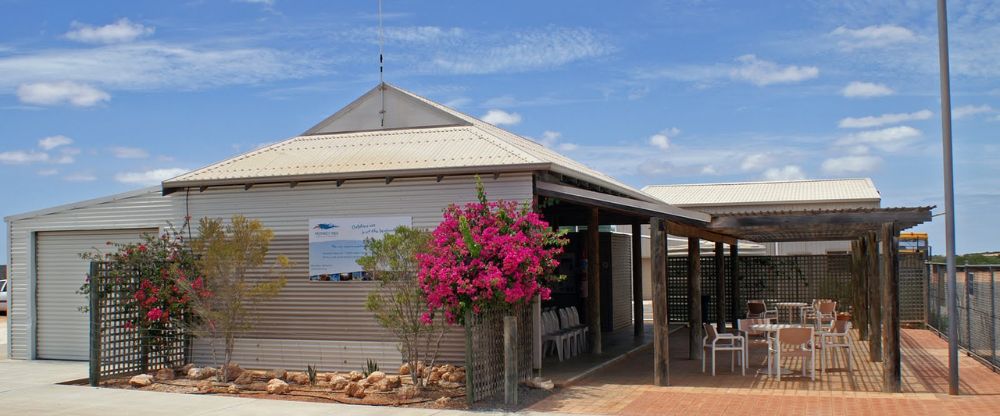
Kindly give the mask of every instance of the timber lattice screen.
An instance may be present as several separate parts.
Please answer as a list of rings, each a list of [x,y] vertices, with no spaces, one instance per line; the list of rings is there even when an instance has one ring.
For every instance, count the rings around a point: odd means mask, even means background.
[[[746,313],[746,300],[761,299],[771,305],[777,302],[809,302],[813,299],[828,298],[838,300],[838,310],[846,311],[851,300],[851,255],[830,254],[824,255],[763,256],[739,256],[740,300],[737,306],[737,317],[743,317]],[[925,308],[924,287],[926,271],[921,257],[900,254],[900,314],[902,322],[922,322]],[[688,322],[687,274],[687,256],[671,256],[668,260],[669,319],[673,322]],[[701,257],[701,290],[703,299],[702,310],[707,322],[716,322],[715,265],[714,256],[706,255]],[[731,257],[726,256],[724,260],[726,285],[725,295],[727,321],[733,320],[730,315],[732,277],[730,271]]]
[[[484,308],[478,313],[472,314],[471,322],[466,322],[466,326],[471,326],[471,337],[466,340],[472,347],[466,349],[471,355],[466,357],[466,371],[470,379],[467,383],[467,393],[477,402],[502,396],[504,392],[504,324],[503,320],[506,310],[499,308]],[[518,379],[522,382],[532,377],[532,326],[531,305],[518,305],[514,306],[513,314],[517,320],[517,332],[515,350],[517,351]]]
[[[185,365],[189,356],[190,339],[187,333],[179,328],[169,327],[157,330],[134,326],[139,320],[140,311],[134,307],[134,294],[139,285],[140,277],[138,273],[121,273],[112,269],[108,263],[92,261],[90,277],[90,376],[92,385],[98,384],[101,378],[142,373],[164,368],[173,368]]]
[[[995,368],[1000,369],[1000,358],[996,355],[1000,345],[998,338],[1000,332],[1000,322],[997,318],[997,310],[1000,297],[997,286],[997,271],[1000,271],[1000,265],[958,265],[956,273],[956,285],[958,317],[958,344],[978,359],[989,364]],[[946,268],[944,264],[933,263],[928,265],[930,270],[928,276],[928,309],[927,324],[947,339],[949,320],[946,302]]]

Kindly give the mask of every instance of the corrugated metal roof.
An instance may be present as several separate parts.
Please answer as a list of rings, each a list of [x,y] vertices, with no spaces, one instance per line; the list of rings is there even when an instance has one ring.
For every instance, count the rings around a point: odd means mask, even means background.
[[[408,173],[437,174],[466,172],[549,170],[587,181],[638,199],[653,202],[661,201],[530,140],[396,87],[386,84],[386,93],[406,95],[431,108],[465,122],[454,126],[401,128],[300,136],[187,173],[163,182],[164,190],[187,187],[288,180],[325,180]],[[309,131],[321,131],[318,125]],[[323,123],[331,123],[337,120],[326,119]],[[366,96],[377,97],[370,91]],[[350,106],[360,106],[356,101]]]
[[[760,205],[779,203],[800,203],[846,201],[880,201],[880,195],[870,178],[853,179],[805,180],[785,181],[670,185],[654,185],[643,187],[643,191],[671,205],[684,206]]]

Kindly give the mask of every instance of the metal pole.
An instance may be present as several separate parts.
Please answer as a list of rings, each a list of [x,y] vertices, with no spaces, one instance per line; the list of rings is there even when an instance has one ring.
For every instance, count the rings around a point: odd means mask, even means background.
[[[937,7],[939,50],[942,132],[944,188],[947,283],[947,305],[949,317],[948,335],[949,395],[959,395],[959,378],[957,332],[957,318],[955,262],[955,221],[952,155],[950,79],[949,66],[946,0],[937,0]]]
[[[996,313],[996,292],[993,267],[991,265],[988,269],[990,277],[990,303],[991,307],[990,316],[990,322],[993,323],[990,327],[990,331],[991,337],[990,336],[991,354],[991,361],[995,366],[998,363],[996,353],[997,338],[996,337],[996,326],[995,324],[997,320]]]

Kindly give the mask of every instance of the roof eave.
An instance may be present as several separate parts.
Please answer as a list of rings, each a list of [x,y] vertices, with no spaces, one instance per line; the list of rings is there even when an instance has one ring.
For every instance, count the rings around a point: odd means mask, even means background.
[[[66,204],[56,206],[12,215],[4,217],[5,222],[9,222],[32,218],[81,208],[103,204],[155,192],[159,187],[153,186],[97,198]]]

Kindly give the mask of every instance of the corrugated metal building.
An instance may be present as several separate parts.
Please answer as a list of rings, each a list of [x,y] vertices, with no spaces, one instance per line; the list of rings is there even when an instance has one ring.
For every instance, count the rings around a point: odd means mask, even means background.
[[[107,241],[132,241],[144,232],[162,231],[169,223],[181,224],[185,216],[227,218],[237,213],[260,220],[275,232],[271,253],[288,255],[295,265],[288,273],[288,283],[277,298],[262,307],[257,328],[238,341],[235,360],[247,367],[300,368],[310,363],[325,369],[358,369],[369,357],[383,362],[399,362],[397,344],[364,308],[365,295],[374,287],[372,282],[316,282],[309,279],[308,221],[316,217],[407,216],[413,225],[430,229],[438,224],[445,206],[475,200],[475,175],[482,176],[489,198],[530,202],[537,196],[543,179],[550,195],[576,188],[570,197],[609,200],[621,205],[642,204],[643,210],[707,223],[707,215],[673,207],[522,137],[383,83],[304,134],[167,180],[159,187],[8,217],[9,242],[8,265],[12,285],[9,352],[12,359],[87,359],[87,315],[77,310],[86,300],[76,292],[88,267],[78,253],[104,247]],[[616,309],[625,310],[631,274],[624,261],[621,270],[612,273]],[[444,361],[463,361],[464,341],[455,330],[445,340],[442,353]],[[212,362],[212,347],[206,339],[195,341],[195,362]],[[614,314],[615,327],[627,326],[628,313]],[[627,259],[630,255],[617,249],[616,258]],[[619,239],[613,239],[615,247],[629,247]],[[263,272],[253,278],[267,278]]]

